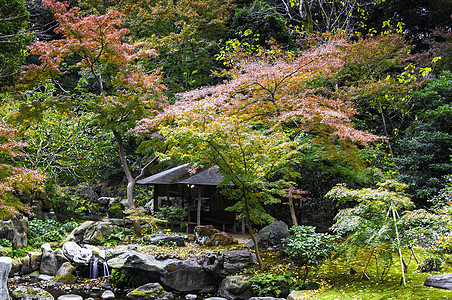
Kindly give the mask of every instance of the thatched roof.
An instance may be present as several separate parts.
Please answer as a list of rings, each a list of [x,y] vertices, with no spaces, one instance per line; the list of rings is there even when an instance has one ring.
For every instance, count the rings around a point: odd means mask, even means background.
[[[180,181],[181,184],[198,185],[205,185],[216,186],[223,180],[223,176],[218,172],[219,167],[218,166],[214,166],[212,167],[207,169],[188,178],[182,181]]]
[[[191,176],[188,170],[189,164],[183,164],[185,165],[178,166],[164,171],[143,179],[137,181],[137,184],[145,185],[158,184],[174,184]]]
[[[223,180],[223,176],[218,172],[218,166],[214,166],[206,169],[196,174],[192,175],[188,172],[189,164],[185,164],[153,175],[144,179],[137,181],[137,184],[146,185],[155,185],[178,184],[199,185],[216,186]]]

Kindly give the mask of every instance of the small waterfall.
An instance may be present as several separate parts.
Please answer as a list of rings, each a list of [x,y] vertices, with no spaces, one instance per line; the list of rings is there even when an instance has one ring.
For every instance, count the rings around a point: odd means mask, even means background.
[[[106,261],[103,261],[103,276],[110,276],[110,274],[107,263]]]
[[[99,261],[98,257],[94,256],[93,256],[90,261],[90,279],[94,279],[98,278],[98,261]]]
[[[102,276],[110,276],[110,274],[108,266],[106,261],[104,260],[99,259],[99,257],[95,256],[93,256],[90,261],[89,263],[90,271],[90,279],[96,279]],[[100,263],[101,267],[99,269],[99,265]]]

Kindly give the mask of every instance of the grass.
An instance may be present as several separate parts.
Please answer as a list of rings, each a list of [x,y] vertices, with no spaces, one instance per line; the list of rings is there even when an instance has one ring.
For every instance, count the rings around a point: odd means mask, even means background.
[[[316,291],[311,291],[304,294],[302,299],[316,300],[320,299],[335,300],[333,299],[348,300],[405,299],[419,300],[452,299],[452,291],[427,287],[423,286],[423,283],[428,276],[448,273],[452,273],[452,261],[444,263],[442,271],[429,273],[422,273],[417,270],[417,265],[413,257],[409,265],[407,273],[405,273],[406,282],[406,286],[401,286],[401,271],[399,258],[397,252],[393,256],[394,265],[392,265],[388,274],[382,282],[379,281],[376,271],[375,263],[375,259],[372,259],[366,272],[371,280],[361,280],[360,277],[368,258],[369,251],[361,251],[353,262],[341,258],[331,259],[325,262],[318,270],[310,272],[307,281],[313,281],[320,284],[321,288]],[[281,259],[276,252],[267,251],[263,251],[262,256],[264,260],[265,267],[262,271],[255,268],[246,269],[242,274],[252,277],[270,273],[275,275],[282,274],[286,271],[291,271],[294,280],[298,280],[302,278],[303,270],[286,259]],[[431,253],[421,249],[415,249],[416,255],[420,261]],[[403,254],[405,260],[408,261],[410,257],[410,253],[407,249]],[[352,266],[358,273],[354,275],[349,275]]]
[[[331,300],[335,299],[348,300],[367,299],[365,300],[384,299],[452,299],[452,291],[433,288],[422,286],[427,276],[452,272],[452,265],[448,263],[444,263],[442,272],[422,273],[416,270],[416,263],[412,261],[405,276],[406,280],[406,286],[401,286],[401,270],[398,254],[393,255],[394,264],[383,282],[379,282],[378,276],[376,275],[375,260],[372,260],[366,273],[370,276],[370,280],[360,280],[361,273],[364,269],[369,253],[362,251],[354,262],[348,262],[343,259],[338,259],[327,261],[315,274],[311,274],[311,280],[324,283],[328,287],[314,295],[308,299],[326,299]],[[416,254],[420,260],[428,254],[425,250],[416,249]],[[357,270],[357,274],[352,276],[348,275],[351,267]],[[409,251],[404,251],[403,255],[406,260],[410,257]]]

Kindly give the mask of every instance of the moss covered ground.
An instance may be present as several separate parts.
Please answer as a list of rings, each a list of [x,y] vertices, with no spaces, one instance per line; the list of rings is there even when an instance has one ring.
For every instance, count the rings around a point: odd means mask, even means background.
[[[401,270],[398,254],[393,254],[393,264],[384,280],[380,281],[376,271],[375,259],[372,259],[366,272],[371,280],[361,280],[361,275],[369,256],[369,251],[361,251],[353,261],[348,261],[342,258],[331,259],[327,261],[317,270],[310,271],[307,281],[313,281],[319,283],[321,288],[315,291],[308,291],[304,294],[302,299],[326,299],[331,300],[335,299],[346,300],[401,299],[411,299],[415,300],[422,299],[452,299],[452,291],[433,288],[422,286],[427,276],[448,273],[452,273],[452,259],[445,257],[442,270],[438,272],[422,273],[417,270],[417,265],[413,257],[405,274],[406,282],[406,286],[401,286]],[[297,280],[303,278],[303,269],[296,266],[286,259],[280,258],[276,252],[263,252],[265,267],[263,270],[253,269],[248,269],[243,273],[253,276],[257,276],[270,273],[275,274],[282,274],[287,271],[291,272],[293,279]],[[424,258],[430,254],[426,251],[421,249],[415,249],[415,252],[420,262]],[[403,254],[405,260],[409,261],[410,253],[407,249]],[[349,273],[352,267],[358,272],[353,276]]]

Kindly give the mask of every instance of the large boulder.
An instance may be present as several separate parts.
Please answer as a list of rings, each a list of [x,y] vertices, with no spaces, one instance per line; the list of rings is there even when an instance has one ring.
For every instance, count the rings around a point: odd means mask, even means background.
[[[173,244],[179,246],[185,246],[184,238],[182,236],[170,234],[153,234],[151,235],[145,236],[142,238],[142,242],[146,244],[161,245],[171,245]]]
[[[64,256],[68,258],[71,261],[75,263],[86,265],[88,265],[90,260],[92,256],[92,250],[85,248],[83,248],[76,243],[74,242],[66,242],[63,246],[62,248]]]
[[[174,299],[174,297],[172,293],[170,293],[166,292],[160,284],[156,283],[150,283],[143,285],[132,291],[126,295],[126,298],[130,300],[170,300]]]
[[[8,257],[0,257],[0,299],[5,300],[11,299],[10,298],[7,285],[7,283],[8,277],[12,267],[12,259]]]
[[[75,274],[76,268],[69,263],[69,262],[65,262],[58,270],[54,278],[54,281],[62,283],[74,283],[77,281],[77,277]]]
[[[87,229],[84,234],[83,239],[83,243],[89,244],[92,245],[96,245],[100,244],[101,240],[106,237],[112,234],[112,224],[107,222],[98,222],[87,228]]]
[[[56,263],[56,270],[58,270],[64,262],[69,262],[69,260],[64,254],[62,249],[55,249],[54,252]]]
[[[289,233],[288,226],[282,221],[276,221],[261,229],[255,236],[258,242],[258,246],[260,250],[265,249],[280,249],[282,245],[282,239],[288,237]],[[254,249],[254,244],[252,240],[249,240],[244,246],[251,249]]]
[[[154,256],[149,255],[141,253],[134,251],[129,251],[123,253],[108,260],[107,261],[108,266],[113,269],[135,269],[150,272],[161,274],[165,271],[166,266],[174,262],[180,261],[176,259],[160,260],[155,259]]]
[[[40,288],[31,287],[25,286],[18,286],[12,293],[13,298],[16,300],[54,300],[54,297],[48,292]]]
[[[199,256],[198,262],[203,268],[211,273],[218,278],[223,278],[227,276],[236,274],[243,269],[248,267],[254,264],[257,260],[255,254],[251,253],[247,250],[233,250],[229,251],[212,251],[208,252],[203,255]]]
[[[109,222],[102,222],[86,221],[73,230],[67,240],[69,241],[73,241],[77,243],[81,243],[93,245],[98,245],[102,239],[108,236],[112,233],[113,225]]]
[[[28,254],[30,258],[30,263],[32,272],[37,271],[39,271],[42,259],[42,253],[40,252],[28,252]]]
[[[252,296],[251,281],[241,276],[231,276],[225,278],[220,284],[218,291],[219,295],[229,300],[247,300]]]
[[[163,284],[171,289],[181,293],[188,293],[192,292],[197,293],[204,293],[215,292],[218,288],[218,284],[215,278],[200,265],[196,261],[190,260],[185,261],[177,260],[173,260],[173,262],[166,264],[164,272],[160,275],[160,279]]]
[[[437,275],[429,276],[427,277],[424,283],[424,286],[428,286],[432,287],[437,288],[452,290],[452,273],[448,273],[446,274]]]
[[[41,248],[42,254],[40,268],[40,273],[43,274],[54,276],[57,270],[57,262],[54,251],[51,248],[50,244],[46,243],[41,246]]]
[[[0,221],[0,238],[4,238],[10,241],[14,249],[20,249],[27,246],[27,233],[29,233],[29,228],[26,227],[25,220],[20,222],[18,229],[15,225],[11,219],[6,221]]]
[[[194,231],[196,242],[204,246],[212,246],[223,245],[238,244],[238,241],[234,239],[230,235],[215,228],[211,225],[201,225],[195,227]]]

